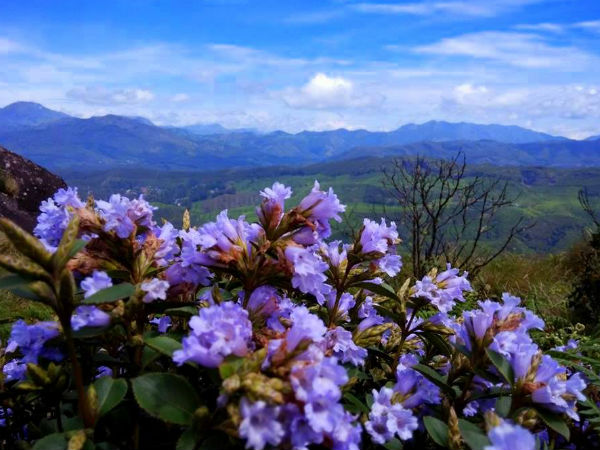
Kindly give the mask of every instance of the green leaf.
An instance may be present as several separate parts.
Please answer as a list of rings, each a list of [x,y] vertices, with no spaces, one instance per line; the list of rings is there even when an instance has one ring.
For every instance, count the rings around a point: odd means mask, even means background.
[[[368,414],[370,410],[364,403],[350,392],[346,392],[343,396],[344,400],[352,406],[352,411],[350,412],[357,413],[362,412]]]
[[[376,284],[367,282],[360,282],[354,286],[360,288],[365,289],[381,296],[389,298],[395,301],[400,302],[399,298],[394,291],[392,287],[384,283],[380,284]]]
[[[52,256],[52,266],[58,273],[67,263],[71,256],[70,256],[77,240],[77,236],[79,232],[79,219],[77,216],[73,216],[63,233],[58,247]]]
[[[184,425],[190,425],[192,421],[194,412],[201,403],[196,392],[187,380],[182,376],[169,373],[156,373],[152,372],[138,377],[131,380],[134,396],[139,406],[151,415],[160,419],[166,422]]]
[[[141,365],[143,369],[160,357],[161,355],[159,352],[153,349],[148,346],[144,346],[142,352]]]
[[[159,336],[155,337],[147,338],[144,341],[147,346],[154,350],[167,356],[172,357],[174,351],[178,350],[182,348],[182,344],[178,341],[170,337],[166,336]]]
[[[109,376],[105,376],[98,379],[93,383],[98,397],[98,406],[97,411],[100,417],[108,412],[122,401],[126,394],[128,389],[127,382],[123,379],[115,379]]]
[[[489,349],[486,349],[486,352],[490,360],[498,370],[507,382],[511,385],[514,383],[514,373],[511,365],[501,354]]]
[[[0,289],[10,289],[18,287],[24,285],[26,285],[32,281],[34,281],[30,278],[24,277],[25,276],[15,274],[11,274],[0,278]]]
[[[382,446],[388,450],[402,450],[403,448],[403,444],[398,438],[394,438],[389,441]]]
[[[164,309],[164,313],[169,315],[186,317],[193,316],[198,314],[198,308],[194,306],[182,306],[184,307],[173,308],[169,308],[165,310]]]
[[[233,355],[229,355],[231,356],[226,357],[224,361],[219,365],[219,371],[220,375],[223,380],[237,373],[242,367],[245,361],[245,358],[240,357]]]
[[[176,450],[194,450],[196,445],[196,436],[194,430],[190,428],[184,431],[179,438],[176,445]]]
[[[231,447],[228,445],[228,440],[226,436],[219,434],[215,435],[212,435],[205,439],[196,450],[215,450],[217,449],[222,450]]]
[[[485,447],[490,445],[490,441],[481,429],[476,425],[463,419],[459,419],[458,424],[460,432],[464,440],[467,444],[472,450],[483,450]]]
[[[442,447],[448,447],[448,438],[449,432],[447,424],[440,420],[432,416],[427,416],[423,418],[424,424],[427,431],[435,443]]]
[[[36,441],[31,450],[46,450],[50,449],[55,450],[67,450],[67,443],[66,436],[62,433],[52,433]]]
[[[110,303],[130,296],[135,293],[135,286],[129,283],[122,283],[99,291],[89,297],[84,299],[81,303],[90,304],[95,304]]]
[[[452,347],[448,341],[444,337],[439,334],[434,332],[425,331],[423,332],[418,332],[417,335],[426,343],[428,343],[438,350],[440,354],[448,356],[452,353]]]
[[[76,254],[80,252],[87,244],[89,242],[79,239],[78,240],[77,239],[73,245],[73,246],[68,254],[69,259],[73,258]]]
[[[536,408],[537,414],[542,420],[547,425],[555,431],[563,436],[568,441],[570,438],[570,431],[562,415],[556,414],[548,411],[541,408]]]
[[[93,327],[84,327],[80,329],[73,332],[73,337],[77,339],[82,339],[95,337],[103,334],[111,327],[109,326],[97,327]]]
[[[502,417],[507,417],[510,412],[512,404],[512,397],[508,396],[502,396],[497,399],[495,406],[495,410],[498,415]]]
[[[412,368],[422,374],[428,379],[446,392],[451,398],[455,398],[456,393],[452,387],[447,384],[447,379],[436,371],[430,367],[422,364],[415,364]]]
[[[37,301],[43,303],[48,303],[48,300],[36,294],[30,287],[25,285],[14,287],[9,289],[11,293],[15,294],[16,296],[30,300]]]

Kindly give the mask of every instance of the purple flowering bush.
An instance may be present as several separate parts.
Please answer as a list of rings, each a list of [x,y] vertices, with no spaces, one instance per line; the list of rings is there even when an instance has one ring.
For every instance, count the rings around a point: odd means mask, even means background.
[[[221,212],[213,223],[177,230],[170,223],[156,224],[155,209],[141,197],[131,200],[115,193],[108,201],[80,200],[76,189],[61,190],[42,204],[34,238],[4,218],[0,226],[14,248],[0,256],[0,265],[10,273],[0,280],[0,287],[52,307],[56,321],[34,323],[16,322],[1,355],[0,443],[7,448],[105,449],[204,448],[293,449],[320,448],[337,450],[435,448],[490,450],[561,448],[595,440],[594,387],[587,387],[593,371],[568,347],[545,353],[532,338],[531,331],[544,329],[544,322],[508,293],[498,300],[481,300],[473,310],[455,307],[473,293],[466,273],[450,267],[432,271],[420,280],[402,279],[396,224],[366,220],[353,242],[330,241],[332,220],[340,221],[345,208],[332,190],[322,191],[318,182],[296,207],[285,209],[292,190],[278,182],[262,191],[257,224]],[[569,361],[583,364],[581,374]]]

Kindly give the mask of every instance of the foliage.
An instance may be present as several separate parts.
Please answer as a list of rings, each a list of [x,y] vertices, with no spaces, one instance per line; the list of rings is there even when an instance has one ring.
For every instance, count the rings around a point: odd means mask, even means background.
[[[408,229],[410,238],[407,243],[410,249],[414,277],[421,278],[441,257],[456,267],[467,270],[474,275],[508,249],[512,242],[534,225],[525,226],[523,216],[517,218],[499,237],[499,244],[494,248],[485,248],[483,241],[493,233],[498,234],[496,225],[501,212],[515,204],[516,198],[509,194],[509,183],[499,177],[487,180],[477,175],[468,181],[466,174],[466,158],[460,152],[449,160],[429,161],[422,157],[409,161],[397,159],[392,166],[383,169],[383,185],[401,207],[400,222]]]
[[[130,196],[142,194],[160,208],[158,215],[180,227],[184,208],[189,208],[194,223],[209,221],[221,210],[227,208],[232,215],[244,214],[249,218],[254,217],[254,205],[258,200],[257,192],[275,177],[302,193],[317,179],[327,183],[348,203],[348,212],[353,212],[341,226],[334,225],[335,238],[347,240],[349,236],[346,232],[348,220],[355,229],[361,228],[363,217],[377,218],[381,215],[384,205],[390,214],[398,213],[399,209],[380,185],[381,168],[393,164],[393,158],[368,157],[354,160],[337,161],[302,167],[270,167],[268,171],[257,171],[253,169],[232,169],[214,172],[180,172],[145,170],[140,168],[97,172],[67,171],[60,172],[68,182],[86,193],[90,192],[99,198],[107,197],[114,191]],[[473,165],[471,159],[467,173],[468,182],[478,175],[487,181],[502,173],[502,177],[510,183],[511,195],[519,195],[519,204],[501,211],[496,223],[497,231],[483,241],[487,244],[497,246],[499,236],[505,235],[512,222],[522,215],[537,225],[509,247],[509,251],[519,253],[545,253],[565,250],[581,237],[581,233],[588,221],[576,200],[578,187],[587,186],[596,193],[600,190],[600,172],[597,168],[571,169],[528,167],[499,167]],[[399,223],[399,236],[405,241],[410,237]],[[292,201],[299,201],[300,197],[292,195]]]
[[[263,190],[256,223],[229,218],[224,210],[215,221],[193,229],[185,219],[184,229],[154,223],[153,208],[142,197],[132,200],[115,194],[107,201],[80,201],[75,190],[61,190],[42,205],[35,238],[3,218],[0,223],[13,248],[0,256],[0,265],[10,273],[0,279],[1,287],[51,308],[57,321],[15,322],[2,356],[3,381],[0,396],[1,444],[7,447],[90,449],[121,448],[303,448],[307,446],[336,449],[429,448],[508,450],[507,443],[520,442],[520,449],[559,448],[569,442],[597,442],[594,384],[588,390],[580,372],[597,374],[596,363],[578,354],[576,371],[568,372],[531,340],[530,331],[543,328],[543,321],[507,293],[498,301],[476,301],[468,279],[456,269],[432,270],[419,280],[403,277],[396,246],[399,242],[395,224],[365,220],[350,244],[325,241],[332,235],[331,224],[345,209],[331,189],[323,192],[318,184],[287,213],[283,203],[293,195],[289,187],[277,183]],[[593,426],[580,421],[579,409]]]

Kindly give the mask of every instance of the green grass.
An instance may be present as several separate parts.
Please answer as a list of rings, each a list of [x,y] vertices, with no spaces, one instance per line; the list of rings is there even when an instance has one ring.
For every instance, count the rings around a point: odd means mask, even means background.
[[[52,311],[45,305],[18,297],[7,291],[0,291],[0,339],[5,343],[7,338],[10,334],[11,324],[18,319],[23,319],[29,322],[41,320],[49,320],[53,318]]]
[[[383,214],[384,206],[390,216],[396,216],[400,208],[381,186],[381,169],[391,160],[374,158],[366,158],[359,161],[342,161],[298,168],[271,167],[251,169],[233,169],[226,171],[209,173],[144,171],[121,173],[117,169],[108,173],[70,175],[67,179],[69,184],[79,186],[83,193],[92,191],[97,198],[108,197],[111,193],[118,192],[131,196],[143,193],[160,208],[157,215],[179,226],[184,209],[189,207],[193,226],[215,219],[216,214],[223,209],[228,209],[231,218],[244,214],[250,220],[255,219],[255,209],[260,200],[259,191],[277,180],[292,187],[295,195],[285,203],[289,206],[295,205],[310,189],[317,178],[323,188],[332,187],[349,210],[353,212],[353,225],[359,224],[363,216],[374,218]],[[534,228],[509,249],[515,253],[546,253],[566,250],[581,237],[583,229],[591,224],[577,202],[577,191],[586,185],[595,196],[600,192],[600,169],[574,169],[474,166],[468,172],[469,177],[477,175],[488,179],[499,175],[510,183],[510,191],[519,197],[515,205],[502,211],[498,218],[499,234],[486,240],[491,244],[505,233],[518,217],[523,217],[535,224]],[[335,238],[344,238],[343,227],[335,227]]]

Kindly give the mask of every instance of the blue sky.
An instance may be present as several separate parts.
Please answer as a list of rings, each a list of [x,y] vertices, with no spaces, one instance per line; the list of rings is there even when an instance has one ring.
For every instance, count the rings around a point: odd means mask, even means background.
[[[49,107],[82,117],[111,113],[146,116],[157,123],[177,125],[218,122],[226,126],[297,131],[304,129],[360,128],[388,130],[409,122],[436,120],[513,124],[577,138],[600,133],[600,0],[521,0],[297,1],[225,0],[171,1],[130,0],[116,1],[2,1],[0,17],[0,106],[19,100],[37,101]]]

